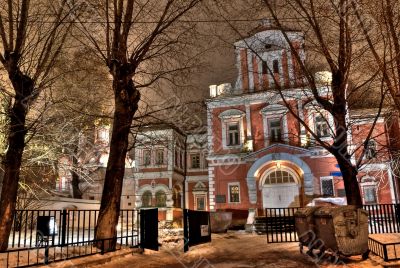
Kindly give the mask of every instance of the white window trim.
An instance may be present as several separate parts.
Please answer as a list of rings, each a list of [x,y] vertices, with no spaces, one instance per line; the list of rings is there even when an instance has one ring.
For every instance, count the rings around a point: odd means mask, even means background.
[[[241,202],[241,187],[240,182],[230,182],[232,183],[228,183],[228,203],[231,204],[240,204]],[[231,202],[230,198],[231,196],[230,190],[230,186],[238,186],[239,190],[239,201],[237,202]]]
[[[144,148],[143,147],[141,154],[142,152],[142,157],[141,166],[144,167],[149,167],[153,166],[153,151],[152,149]],[[145,164],[145,151],[149,151],[150,153],[150,162],[149,164]]]
[[[378,183],[374,177],[367,175],[363,177],[362,176],[360,184],[361,192],[362,199],[364,204],[365,204],[364,192],[364,187],[373,187],[375,188],[376,202],[374,203],[379,204],[378,184]],[[368,181],[366,182],[367,179],[373,179],[373,181]]]
[[[222,128],[222,145],[223,149],[227,150],[228,149],[239,149],[243,147],[245,139],[244,124],[244,118],[246,114],[242,111],[235,109],[232,109],[225,111],[220,114],[219,117],[221,120]],[[230,147],[227,143],[227,125],[230,123],[239,123],[239,145],[231,146]]]
[[[162,167],[166,166],[167,161],[168,162],[166,158],[167,156],[165,148],[161,147],[156,147],[154,150],[154,165],[160,167],[160,166]],[[160,151],[164,152],[163,153],[163,156],[162,163],[160,164],[157,163],[158,153]]]
[[[205,203],[204,204],[204,210],[199,210],[202,211],[207,211],[207,192],[205,191],[200,191],[196,192],[193,192],[194,200],[194,209],[197,210],[198,210],[198,207],[197,198],[201,197],[204,198]]]
[[[287,143],[289,140],[288,130],[287,115],[288,110],[285,106],[277,104],[271,104],[273,105],[269,105],[261,110],[261,114],[263,115],[264,135],[264,143],[265,147],[269,146],[270,145],[269,124],[269,120],[274,119],[281,119],[282,124],[281,129],[282,140]]]
[[[320,192],[322,196],[323,194],[322,181],[326,181],[330,180],[332,184],[333,194],[333,196],[336,196],[334,182],[334,177],[332,176],[322,176],[324,177],[320,177]]]
[[[365,151],[363,158],[363,160],[370,161],[377,158],[378,151],[377,146],[378,148],[378,145],[375,139],[371,138],[370,140],[369,138],[369,141],[373,141],[375,144],[375,155],[376,153],[375,157],[369,158],[367,158],[367,151]],[[363,140],[363,145],[365,141],[366,140]]]
[[[188,153],[189,155],[188,164],[187,162],[188,166],[188,170],[197,170],[195,171],[203,169],[203,165],[202,154],[198,151],[193,151]],[[195,156],[193,155],[198,155],[199,157],[199,167],[197,168],[193,168],[192,165],[192,156]]]
[[[329,131],[332,135],[331,131],[335,131],[334,124],[334,120],[332,115],[321,108],[319,111],[314,108],[313,105],[317,106],[319,105],[314,102],[305,105],[305,109],[307,112],[308,125],[312,132],[316,134],[317,134],[317,132],[315,126],[315,120],[316,116],[322,114],[323,116],[326,120],[328,124],[329,130]],[[322,141],[327,141],[327,142],[332,140],[332,136],[327,136],[325,137],[320,137],[318,138]],[[311,141],[315,142],[315,138],[311,135]]]

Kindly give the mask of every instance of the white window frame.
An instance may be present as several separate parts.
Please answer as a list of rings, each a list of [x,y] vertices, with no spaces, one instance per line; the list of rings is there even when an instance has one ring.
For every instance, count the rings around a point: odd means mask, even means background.
[[[240,204],[241,202],[241,186],[239,182],[230,182],[232,183],[228,183],[228,190],[227,188],[228,194],[228,203],[233,204]],[[239,200],[240,201],[236,202],[231,201],[231,186],[238,186],[239,194],[238,192]]]
[[[377,148],[377,143],[375,139],[369,139],[368,144],[367,148],[364,154],[364,158],[365,160],[369,160],[376,159],[378,151]],[[370,157],[369,156],[368,152],[370,151],[369,149],[370,145],[369,143],[372,142],[374,143],[374,148],[373,148],[375,155]]]
[[[201,169],[201,156],[200,152],[194,152],[190,154],[190,169]],[[193,167],[193,157],[194,157],[197,156],[198,158],[198,167]]]
[[[222,130],[222,145],[223,149],[239,149],[243,147],[245,139],[244,126],[244,119],[246,115],[244,112],[236,109],[231,109],[223,112],[219,115],[220,120],[221,118]],[[237,123],[239,127],[239,144],[237,145],[230,146],[228,143],[228,125],[233,123]]]
[[[147,167],[152,165],[152,150],[150,149],[143,149],[142,152],[142,166],[146,166]],[[145,153],[148,152],[149,152],[149,163],[147,164],[146,162]]]
[[[165,150],[162,148],[156,148],[155,151],[155,164],[158,165],[165,165]],[[160,163],[159,161],[159,153],[162,152],[162,158]]]
[[[332,176],[322,176],[324,177],[320,177],[320,189],[321,195],[324,195],[323,191],[322,182],[322,181],[326,181],[330,180],[332,184],[333,195],[332,195],[333,197],[336,196],[335,191],[334,181],[334,177]]]
[[[110,135],[110,129],[109,127],[101,126],[103,127],[99,127],[97,131],[97,140],[101,142],[109,143]]]
[[[264,141],[265,147],[271,145],[270,140],[270,134],[269,121],[273,120],[274,119],[280,119],[281,121],[281,136],[282,141],[288,143],[289,141],[288,129],[287,116],[288,109],[284,106],[279,104],[271,104],[262,109],[260,113],[263,115],[264,135]]]
[[[363,203],[366,204],[379,204],[378,185],[378,184],[375,178],[371,176],[367,175],[361,178],[361,180],[360,185]],[[374,188],[375,190],[375,196],[376,198],[375,203],[370,202],[366,203],[365,199],[365,195],[364,188]]]
[[[227,128],[226,132],[227,146],[230,147],[236,147],[240,145],[241,144],[240,137],[241,136],[240,133],[241,128],[240,127],[240,122],[234,121],[235,122],[230,122],[226,123]],[[231,126],[235,127],[236,128],[235,130],[231,130]],[[237,134],[237,138],[236,140],[236,136]],[[232,133],[232,137],[231,135]]]
[[[322,141],[331,141],[332,139],[332,131],[335,131],[334,124],[334,120],[332,115],[328,112],[320,108],[317,111],[316,107],[319,107],[319,104],[314,101],[305,105],[304,109],[307,113],[307,122],[309,127],[313,133],[317,134],[316,127],[316,122],[315,118],[318,116],[322,116],[326,121],[328,125],[328,129],[330,133],[330,135],[318,138]],[[310,135],[311,137],[311,141],[315,142],[314,136]]]
[[[314,127],[315,133],[320,139],[331,138],[330,131],[331,133],[329,122],[324,115],[320,114],[315,114],[314,117]],[[325,134],[327,135],[319,135],[318,130],[317,124],[322,126],[322,125],[326,126],[327,133]],[[323,120],[317,122],[317,118],[321,118]]]
[[[281,142],[283,141],[282,128],[282,118],[278,117],[272,117],[267,119],[269,131],[268,135],[269,137],[269,142],[272,142],[272,130],[278,129],[278,127],[271,127],[271,123],[279,121],[279,135],[278,139],[273,141],[274,142]]]
[[[205,193],[195,193],[194,196],[194,204],[195,210],[203,211],[207,211],[207,194]],[[203,210],[199,210],[198,203],[198,198],[204,198],[204,208]]]

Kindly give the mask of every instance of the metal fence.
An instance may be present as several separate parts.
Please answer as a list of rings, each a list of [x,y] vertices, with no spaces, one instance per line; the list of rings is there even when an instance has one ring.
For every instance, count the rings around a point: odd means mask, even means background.
[[[294,214],[299,208],[269,208],[265,209],[265,219],[267,239],[268,243],[297,242],[298,239],[295,228],[295,221]],[[400,233],[400,204],[375,204],[373,205],[364,205],[364,209],[369,212],[369,234],[395,233]]]
[[[25,267],[58,261],[105,252],[109,249],[107,245],[115,244],[117,249],[124,247],[133,247],[139,245],[139,210],[121,210],[117,230],[116,236],[111,238],[100,240],[95,240],[95,231],[99,210],[18,210],[15,215],[9,241],[9,246],[7,251],[0,254],[0,267]],[[51,219],[47,226],[51,229],[49,233],[43,233],[40,226],[43,218]]]
[[[378,205],[364,205],[364,209],[368,211],[369,215],[369,233],[373,234],[388,233],[400,233],[400,204],[380,204]]]
[[[294,213],[300,208],[265,208],[266,221],[265,219],[266,227],[267,239],[268,243],[293,242],[297,242],[298,239],[295,228],[295,222]]]

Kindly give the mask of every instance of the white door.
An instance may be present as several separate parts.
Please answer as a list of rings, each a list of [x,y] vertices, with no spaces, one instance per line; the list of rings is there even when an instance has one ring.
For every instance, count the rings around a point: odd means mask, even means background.
[[[299,189],[297,184],[276,184],[264,186],[262,190],[263,196],[263,208],[278,208],[295,207],[299,206]]]

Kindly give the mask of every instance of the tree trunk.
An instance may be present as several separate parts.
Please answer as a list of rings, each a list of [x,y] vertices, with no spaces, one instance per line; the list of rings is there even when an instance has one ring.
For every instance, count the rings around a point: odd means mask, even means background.
[[[111,239],[104,241],[104,245],[100,242],[97,243],[98,248],[104,246],[104,251],[110,251],[115,249],[116,239],[116,227],[118,223],[122,190],[125,168],[125,163],[127,151],[130,128],[134,115],[137,109],[137,105],[140,98],[140,94],[135,88],[131,79],[126,77],[114,77],[113,87],[115,96],[115,107],[109,157],[107,165],[99,215],[96,228],[96,240]]]
[[[333,145],[331,146],[331,150],[337,161],[342,174],[346,193],[347,203],[350,205],[354,205],[358,207],[362,207],[362,201],[357,176],[358,172],[355,166],[351,161],[351,157],[348,151],[349,147],[348,140],[348,126],[347,117],[348,113],[346,95],[347,82],[345,79],[345,75],[342,68],[335,72],[332,72],[332,89],[334,102],[333,103],[332,112],[335,122],[335,137]]]
[[[359,186],[357,176],[357,171],[353,165],[351,164],[350,160],[343,159],[342,161],[338,160],[339,167],[341,171],[343,179],[346,192],[347,203],[350,205],[354,205],[358,207],[362,207],[363,205]]]
[[[22,157],[25,145],[25,138],[27,131],[25,124],[30,101],[33,101],[30,98],[34,88],[34,84],[30,78],[17,71],[16,70],[14,77],[10,75],[10,79],[13,85],[16,94],[14,103],[8,114],[9,118],[8,147],[3,163],[4,167],[4,176],[0,202],[0,251],[6,250],[8,246],[8,240],[12,226],[13,220],[15,214],[17,195],[19,180],[20,169],[22,161]]]
[[[80,181],[80,177],[78,173],[75,171],[79,168],[78,163],[78,146],[74,146],[72,157],[72,167],[71,171],[72,179],[71,184],[72,188],[72,192],[73,198],[80,199],[82,199],[82,192],[79,187]]]

